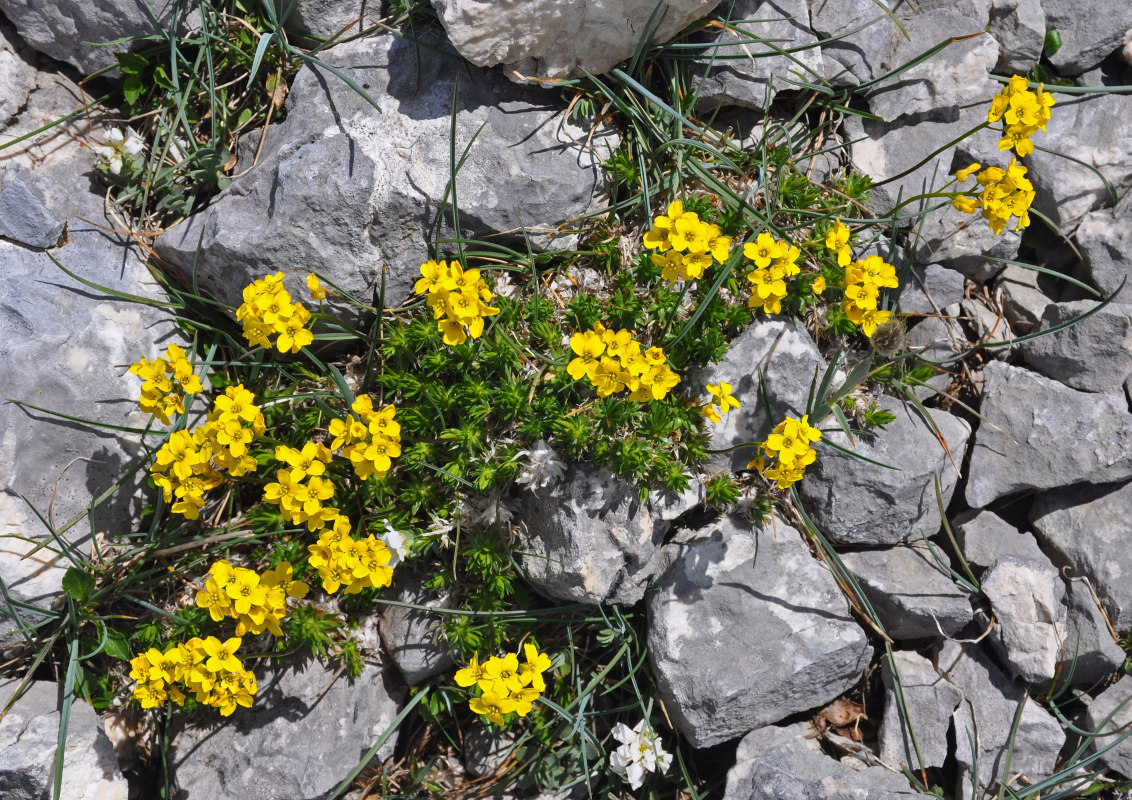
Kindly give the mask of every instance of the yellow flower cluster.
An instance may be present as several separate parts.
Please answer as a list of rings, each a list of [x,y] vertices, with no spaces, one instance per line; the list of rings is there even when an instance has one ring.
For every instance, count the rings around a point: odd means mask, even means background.
[[[703,407],[703,413],[713,424],[723,419],[721,415],[729,413],[730,410],[739,408],[741,403],[731,394],[732,385],[721,381],[718,385],[708,383],[706,388],[711,396],[711,401]]]
[[[191,431],[183,430],[174,431],[158,451],[150,471],[154,484],[162,490],[166,503],[172,503],[171,511],[196,520],[205,501],[204,493],[220,484],[222,470],[238,477],[255,468],[258,462],[247,451],[254,436],[265,432],[265,422],[262,414],[254,402],[254,395],[241,385],[227,387],[224,395],[217,397],[205,424]]]
[[[484,716],[497,725],[503,725],[504,715],[514,712],[523,717],[529,713],[534,703],[546,689],[544,674],[551,666],[551,658],[546,654],[541,652],[533,645],[528,643],[523,646],[525,660],[521,664],[516,653],[507,654],[504,658],[492,657],[482,664],[478,663],[478,654],[473,656],[469,666],[458,671],[455,675],[457,685],[464,688],[477,687],[482,694],[469,700],[471,711]]]
[[[576,357],[567,364],[567,373],[576,380],[586,377],[594,387],[600,398],[625,390],[630,392],[630,400],[640,402],[663,399],[672,388],[680,382],[680,378],[670,367],[661,347],[653,347],[642,351],[642,345],[626,330],[612,331],[598,322],[591,331],[575,333],[570,340],[570,346]]]
[[[493,297],[478,269],[464,269],[459,261],[429,261],[421,265],[421,278],[416,281],[414,291],[418,294],[427,294],[427,302],[432,311],[446,345],[453,346],[464,343],[468,337],[477,338],[482,335],[485,317],[499,314],[499,309],[486,305]]]
[[[977,183],[982,189],[975,196],[960,195],[953,198],[952,205],[965,213],[972,213],[981,207],[983,216],[995,234],[1000,234],[1013,216],[1017,219],[1015,230],[1020,231],[1029,225],[1028,211],[1036,195],[1031,183],[1025,176],[1028,168],[1016,163],[1017,159],[1012,159],[1007,169],[991,166],[979,172],[976,178]],[[966,182],[982,165],[975,163],[957,172],[956,177],[959,182]]]
[[[138,684],[132,696],[140,702],[143,709],[157,708],[169,700],[183,706],[186,696],[177,683],[193,694],[198,702],[216,708],[225,716],[231,715],[238,706],[251,707],[257,688],[256,678],[235,655],[241,644],[241,638],[232,638],[222,643],[217,637],[210,636],[205,639],[195,637],[184,643],[175,645],[164,653],[153,647],[132,659],[130,675]]]
[[[284,635],[278,623],[287,617],[287,597],[304,598],[309,590],[307,583],[293,579],[292,565],[288,562],[280,562],[276,568],[266,571],[261,575],[252,570],[233,566],[228,561],[222,560],[212,564],[204,589],[196,594],[196,606],[207,609],[214,623],[229,618],[237,620],[236,635],[241,637],[248,633],[259,635],[266,630],[276,637]]]
[[[899,286],[894,266],[885,262],[880,256],[875,255],[852,263],[845,269],[845,294],[843,304],[843,309],[849,319],[861,327],[866,336],[871,337],[878,326],[891,319],[891,312],[887,310],[878,310],[880,288],[895,288]]]
[[[243,291],[243,303],[237,310],[236,317],[243,325],[243,335],[250,344],[268,349],[272,347],[269,336],[278,334],[275,345],[280,353],[298,353],[301,348],[313,343],[313,333],[306,327],[311,318],[310,312],[299,302],[294,302],[283,284],[284,276],[281,271],[247,285]]]
[[[1001,92],[993,98],[988,114],[988,123],[1003,122],[1003,138],[997,143],[1000,151],[1013,148],[1020,158],[1035,151],[1029,138],[1039,130],[1044,131],[1051,116],[1051,107],[1056,103],[1051,94],[1044,93],[1040,83],[1036,91],[1029,91],[1029,81],[1023,76],[1013,75]]]
[[[849,244],[850,230],[837,218],[834,222],[834,226],[827,231],[824,244],[826,249],[836,254],[837,262],[840,267],[847,267],[851,260],[851,249]]]
[[[143,357],[128,370],[143,380],[139,406],[142,411],[154,415],[165,424],[170,424],[170,418],[174,413],[181,414],[185,412],[184,394],[197,394],[203,391],[202,385],[195,373],[182,348],[172,343],[166,350],[164,356],[151,361]]]
[[[755,241],[744,244],[743,251],[745,257],[755,264],[755,268],[745,276],[752,284],[752,293],[748,305],[753,308],[760,307],[768,314],[776,314],[781,312],[781,301],[787,297],[785,278],[799,274],[800,268],[796,262],[801,255],[799,248],[784,241],[776,241],[771,234],[764,232],[758,235]]]
[[[643,237],[644,246],[658,251],[651,255],[653,263],[662,268],[662,277],[672,283],[678,279],[689,280],[701,278],[713,262],[725,263],[728,258],[732,241],[730,237],[723,236],[718,226],[700,220],[695,212],[685,211],[681,201],[675,201],[667,206],[667,214],[654,218],[652,227]]]
[[[334,523],[339,513],[337,509],[323,506],[323,502],[332,498],[335,492],[334,484],[324,476],[326,464],[330,462],[332,454],[324,445],[308,441],[301,451],[282,445],[276,447],[275,456],[278,461],[288,465],[276,471],[276,481],[265,484],[263,497],[266,502],[278,506],[294,525],[306,524],[312,532]]]
[[[308,563],[318,571],[324,591],[333,594],[343,587],[346,594],[355,594],[366,588],[378,588],[391,585],[393,570],[391,563],[393,554],[385,542],[371,534],[364,539],[356,540],[350,536],[351,523],[345,515],[339,515],[333,526],[322,531],[316,544],[308,546]]]
[[[374,410],[371,396],[363,394],[357,397],[351,407],[357,416],[346,420],[334,419],[329,423],[329,432],[333,438],[331,449],[335,451],[341,450],[341,455],[349,458],[358,477],[364,480],[373,474],[383,478],[392,466],[392,459],[401,455],[400,424],[394,420],[396,409],[394,405],[387,405],[379,411]]]
[[[800,420],[789,417],[777,425],[761,446],[767,457],[760,456],[748,464],[748,469],[755,468],[768,479],[777,482],[779,489],[785,489],[794,483],[802,479],[805,468],[816,459],[816,452],[810,444],[821,439],[821,431],[808,425],[808,415],[804,415]],[[774,466],[768,466],[767,458],[777,460]]]

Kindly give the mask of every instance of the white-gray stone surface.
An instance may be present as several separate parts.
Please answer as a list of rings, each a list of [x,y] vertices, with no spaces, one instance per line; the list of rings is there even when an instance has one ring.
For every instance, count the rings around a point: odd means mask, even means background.
[[[455,663],[443,633],[443,619],[441,615],[403,606],[387,605],[380,612],[379,631],[384,645],[410,687],[450,669]],[[445,600],[425,590],[420,575],[404,570],[395,574],[395,591],[389,599],[416,605],[444,608]]]
[[[820,83],[824,74],[820,47],[813,46],[818,39],[809,28],[808,0],[726,0],[715,10],[715,15],[729,21],[728,27],[713,38],[693,73],[698,86],[697,101],[704,107],[735,106],[761,111],[777,91],[793,89],[799,82]]]
[[[882,657],[881,664],[885,695],[883,719],[878,735],[879,753],[882,760],[893,766],[905,765],[914,770],[920,767],[942,767],[949,753],[947,735],[952,715],[961,699],[959,690],[938,674],[930,661],[914,651],[894,651],[895,675],[888,659]]]
[[[950,522],[965,560],[976,570],[984,570],[1002,556],[1015,556],[1026,558],[1043,559],[1044,555],[1032,534],[1020,531],[992,511],[982,509],[963,512]]]
[[[1126,31],[1132,27],[1132,5],[1106,0],[1042,0],[1047,29],[1059,31],[1061,38],[1061,47],[1048,58],[1061,74],[1072,76],[1086,72],[1121,47]]]
[[[1110,734],[1123,726],[1127,726],[1132,720],[1132,679],[1124,677],[1092,700],[1086,712],[1086,729]],[[1125,731],[1122,735],[1109,735],[1094,739],[1093,750],[1097,751],[1111,747],[1100,759],[1103,764],[1126,778],[1132,777],[1132,740]]]
[[[976,432],[968,473],[965,499],[973,508],[982,508],[998,498],[1020,491],[1051,489],[1080,482],[1114,482],[1132,477],[1132,419],[1124,393],[1082,393],[1033,372],[995,361],[984,367],[984,394],[980,413],[986,418]]]
[[[1017,345],[1024,359],[1031,368],[1072,388],[1088,392],[1118,392],[1132,372],[1132,305],[1113,302],[1088,317],[1060,331]],[[1099,303],[1087,299],[1063,303],[1052,303],[1047,306],[1036,331],[1042,331],[1066,323],[1097,308]]]
[[[659,4],[654,0],[579,0],[567,4],[541,0],[431,0],[451,41],[462,56],[477,66],[505,65],[515,76],[562,78],[580,75],[580,69],[598,75],[631,57],[643,35],[649,32],[649,19],[659,7],[649,39],[657,43],[667,42],[690,23],[705,16],[718,4],[719,0],[664,0]]]
[[[1066,632],[1065,587],[1055,567],[1044,556],[1040,559],[1003,555],[987,569],[981,580],[982,591],[990,602],[997,622],[992,634],[992,641],[997,647],[1005,663],[1014,676],[1028,683],[1046,683],[1054,678]]]
[[[1116,94],[1086,96],[1055,94],[1056,103],[1046,132],[1040,132],[1031,137],[1034,144],[1053,152],[1037,150],[1026,158],[1030,178],[1037,194],[1034,207],[1048,216],[1068,234],[1073,232],[1086,214],[1113,202],[1104,183],[1093,170],[1061,157],[1060,153],[1082,161],[1105,176],[1115,189],[1119,199],[1132,185],[1132,96]]]
[[[216,800],[315,800],[323,797],[359,764],[364,754],[390,726],[399,709],[399,691],[394,685],[390,668],[367,664],[356,681],[315,661],[302,665],[294,664],[284,669],[257,669],[258,693],[251,709],[240,708],[229,718],[222,718],[210,709],[203,709],[201,716],[177,716],[168,760],[177,787],[183,797]],[[392,754],[397,740],[396,732],[375,755],[377,763]]]
[[[159,29],[147,12],[146,5],[136,0],[55,0],[46,3],[35,0],[0,0],[0,10],[18,30],[21,37],[27,44],[53,58],[71,64],[85,74],[117,64],[114,54],[129,49],[129,42],[109,46],[105,44],[130,37],[156,34]],[[148,5],[162,26],[171,24],[174,7],[179,7],[183,19],[188,7],[173,0],[149,0]]]
[[[1103,603],[1114,628],[1121,632],[1132,625],[1132,583],[1127,579],[1132,572],[1132,551],[1128,546],[1128,521],[1132,516],[1132,484],[1119,485],[1082,486],[1039,495],[1032,506],[1030,516],[1036,535],[1056,566],[1071,568],[1073,576],[1087,576]]]
[[[997,74],[1026,74],[1033,65],[1037,63],[1042,53],[1046,29],[1046,20],[1041,0],[992,0],[988,32],[996,39],[1000,48],[999,58],[995,68]]]
[[[957,633],[973,619],[973,613],[969,596],[937,562],[925,544],[841,553],[841,559],[857,580],[888,634],[895,639],[939,638]]]
[[[519,516],[524,528],[520,546],[522,567],[535,587],[553,597],[570,602],[614,602],[630,604],[640,601],[647,587],[665,567],[660,557],[662,544],[672,521],[703,501],[703,487],[697,483],[679,495],[654,492],[642,505],[637,488],[602,467],[580,464],[571,466],[561,478],[538,492],[524,492],[519,502]]]
[[[25,692],[0,721],[0,795],[7,800],[43,800],[51,797],[54,777],[54,761],[58,745],[62,688],[58,684],[46,681],[32,681]],[[93,708],[83,700],[74,700],[70,712],[64,755],[60,797],[69,800],[127,800],[128,788],[111,745]],[[0,680],[0,709],[6,705],[19,685],[20,679]]]
[[[985,788],[997,787],[1012,743],[1011,774],[1021,772],[1031,776],[1043,776],[1054,772],[1059,752],[1065,740],[1065,734],[1058,722],[1034,700],[1026,698],[1024,689],[1013,682],[974,645],[945,642],[935,661],[938,672],[961,692],[962,699],[953,716],[955,753],[960,769],[960,779],[956,789],[956,796],[970,797],[977,762],[978,785]],[[1011,732],[1019,704],[1025,703],[1013,741]]]
[[[883,431],[857,436],[853,443],[840,431],[823,436],[869,459],[897,468],[889,470],[817,443],[817,460],[807,468],[805,480],[797,484],[804,506],[818,527],[834,542],[857,545],[884,545],[911,541],[938,533],[942,519],[935,491],[935,478],[939,479],[945,508],[955,487],[971,430],[966,422],[946,412],[933,409],[930,413],[944,440],[941,444],[932,428],[911,404],[903,404],[893,398],[883,397],[877,406],[896,415]]]
[[[1107,295],[1117,290],[1126,280],[1132,283],[1132,193],[1127,193],[1115,207],[1101,209],[1087,214],[1077,229],[1076,240],[1084,261],[1086,273],[1093,284],[1101,291]],[[1126,285],[1121,295],[1117,296],[1117,302],[1132,303],[1132,287]]]
[[[683,536],[672,565],[657,582],[657,591],[648,596],[649,654],[668,715],[695,747],[709,747],[804,710],[819,708],[855,684],[871,658],[871,649],[860,626],[848,614],[848,604],[829,571],[813,557],[797,531],[778,518],[755,530],[746,521],[725,515],[717,523]]]
[[[899,800],[928,797],[911,788],[904,776],[881,767],[867,766],[850,758],[839,762],[823,752],[820,742],[812,736],[812,728],[808,723],[799,722],[784,726],[769,726],[751,732],[739,743],[735,766],[728,772],[724,800],[871,800]]]

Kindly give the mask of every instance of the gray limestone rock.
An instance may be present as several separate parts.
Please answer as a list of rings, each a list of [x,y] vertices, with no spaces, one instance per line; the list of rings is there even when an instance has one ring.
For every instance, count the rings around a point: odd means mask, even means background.
[[[703,487],[697,484],[680,495],[653,493],[645,503],[640,503],[638,489],[605,469],[579,463],[568,468],[565,474],[545,489],[522,493],[517,514],[524,524],[521,561],[529,579],[541,591],[560,600],[592,603],[613,602],[631,604],[643,598],[646,587],[665,567],[659,557],[662,543],[672,521],[703,501]]]
[[[1064,158],[1059,153],[1081,160],[1105,176],[1121,197],[1132,185],[1132,95],[1107,94],[1088,96],[1055,95],[1056,100],[1046,132],[1034,134],[1033,143],[1053,152],[1038,150],[1026,157],[1029,174],[1037,195],[1033,206],[1048,216],[1067,233],[1072,233],[1086,214],[1113,202],[1104,183],[1093,170]],[[1111,24],[1111,19],[1105,19],[1104,24]]]
[[[955,119],[956,109],[981,101],[986,95],[988,74],[998,60],[999,52],[998,43],[990,36],[975,36],[956,41],[935,55],[868,90],[867,96],[870,110],[891,124],[906,116],[905,124],[919,122],[926,118]],[[989,23],[990,0],[952,0],[951,2],[895,3],[894,7],[907,35],[893,35],[886,47],[875,54],[878,75],[905,65],[933,46],[954,36],[980,33]],[[916,158],[922,158],[928,151],[920,151]]]
[[[880,767],[864,765],[851,759],[838,761],[824,753],[818,740],[807,736],[813,732],[808,723],[801,722],[781,727],[771,726],[752,731],[739,743],[734,767],[728,772],[724,800],[898,800],[929,797],[912,789],[901,775]]]
[[[1004,360],[1010,356],[1015,346],[1000,346],[1005,342],[1012,341],[1016,337],[1009,325],[1003,310],[988,308],[985,298],[980,297],[962,301],[961,312],[964,320],[973,332],[973,338],[982,346],[989,346],[984,352],[996,359]]]
[[[984,367],[984,391],[981,413],[986,419],[976,432],[969,468],[965,499],[974,508],[982,508],[998,498],[1015,492],[1048,489],[1080,482],[1114,482],[1132,477],[1132,416],[1123,393],[1100,394],[1079,392],[1031,371],[993,361]]]
[[[1020,703],[1025,703],[1013,742],[1013,751],[1010,760],[1012,774],[1022,772],[1030,776],[1046,776],[1054,771],[1059,752],[1065,740],[1065,733],[1055,719],[1034,700],[1026,698],[1024,688],[1015,684],[974,645],[949,641],[944,644],[936,659],[937,671],[961,692],[962,699],[953,716],[956,756],[961,773],[955,796],[970,796],[977,762],[977,781],[985,789],[997,786],[1006,762],[1014,718]]]
[[[516,742],[515,736],[509,733],[491,730],[481,725],[473,725],[465,730],[463,740],[463,763],[470,777],[479,777],[493,773],[506,762],[513,752]]]
[[[64,222],[54,217],[46,207],[47,202],[42,179],[31,170],[21,164],[16,163],[0,167],[0,236],[33,248],[49,248],[56,245],[64,228]]]
[[[1082,486],[1039,495],[1031,509],[1031,522],[1044,549],[1057,566],[1071,568],[1071,577],[1087,577],[1103,603],[1113,626],[1119,632],[1132,626],[1132,552],[1127,546],[1127,523],[1132,514],[1132,484],[1115,486]]]
[[[1078,75],[1092,68],[1121,47],[1126,31],[1132,27],[1132,6],[1120,2],[1114,3],[1107,0],[1042,0],[1047,30],[1057,30],[1061,36],[1061,47],[1048,57],[1061,75]]]
[[[491,0],[431,0],[451,42],[462,56],[477,66],[505,65],[516,78],[535,77],[565,78],[581,75],[581,69],[599,75],[632,56],[655,10],[650,40],[657,43],[668,41],[690,23],[707,15],[720,0],[664,0],[659,4],[653,0],[581,0],[567,4],[545,0],[512,0],[502,3]]]
[[[379,630],[384,645],[409,685],[414,685],[450,669],[455,663],[450,651],[444,640],[443,619],[440,615],[402,606],[387,605],[380,614]],[[426,591],[419,575],[407,572],[396,576],[395,599],[400,602],[443,608],[446,601]]]
[[[988,32],[998,41],[1000,48],[999,58],[994,71],[999,74],[1026,74],[1038,61],[1042,53],[1046,29],[1046,20],[1041,0],[992,0]]]
[[[985,569],[1001,557],[1008,556],[1039,560],[1045,557],[1033,535],[1018,530],[993,512],[984,509],[964,511],[952,521],[952,527],[964,558],[974,569]]]
[[[872,79],[883,72],[878,62],[881,55],[887,51],[895,37],[901,35],[895,22],[869,0],[810,0],[810,26],[821,40],[836,38],[822,47],[829,79],[836,86],[854,86]]]
[[[1076,239],[1084,260],[1086,273],[1093,284],[1101,291],[1107,295],[1115,291],[1127,280],[1132,284],[1132,193],[1127,193],[1116,207],[1103,209],[1086,214],[1077,230]],[[1117,297],[1118,302],[1132,302],[1132,287],[1126,285],[1121,295]]]
[[[65,275],[49,258],[90,281],[133,295],[157,297],[161,294],[132,245],[76,217],[114,226],[102,210],[101,198],[86,190],[73,170],[82,169],[82,160],[66,161],[50,174],[47,213],[70,221],[67,243],[44,252],[0,240],[0,270],[6,286],[0,297],[0,383],[5,397],[64,414],[128,428],[144,428],[151,418],[136,407],[141,382],[123,367],[144,356],[153,358],[171,342],[184,344],[167,314],[153,307],[125,302],[97,292]],[[79,520],[64,536],[81,552],[88,552],[92,533],[130,531],[146,501],[140,493],[144,470],[108,501],[92,509],[92,500],[110,488],[140,454],[138,436],[59,419],[46,412],[4,402],[0,406],[0,576],[14,599],[46,607],[58,596],[67,561],[47,548],[24,560],[23,556],[35,546],[20,538],[39,542],[51,535],[21,495],[45,517],[50,513],[58,527],[75,517]],[[0,609],[0,650],[13,641],[7,637],[18,623]],[[21,615],[26,624],[38,621],[37,614],[26,609]],[[68,189],[71,195],[63,201],[54,196]]]
[[[704,107],[736,106],[761,111],[768,102],[768,93],[792,88],[799,80],[810,83],[821,82],[824,72],[820,47],[806,47],[818,41],[809,27],[808,0],[729,0],[716,9],[716,15],[729,21],[728,28],[713,38],[694,72],[699,88],[696,101]],[[780,51],[799,49],[786,55]]]
[[[973,619],[973,613],[968,593],[958,586],[938,563],[926,545],[842,553],[840,558],[857,580],[888,634],[896,640],[903,640],[930,637],[936,638],[957,633]]]
[[[906,765],[913,770],[922,767],[942,767],[948,755],[947,735],[952,715],[961,699],[959,690],[938,674],[930,661],[912,651],[894,651],[895,677],[892,665],[886,657],[881,660],[885,697],[883,721],[878,734],[879,754],[882,760],[891,765]]]
[[[1016,259],[1021,243],[1021,235],[1011,227],[1004,228],[1000,234],[995,234],[981,214],[966,214],[947,204],[923,219],[916,255],[921,262],[942,264],[977,282],[986,283],[1003,270],[1002,262],[991,259]],[[941,171],[937,173],[934,184],[937,188],[950,179],[941,162]],[[895,142],[908,141],[905,132],[892,132]],[[953,167],[959,169],[970,163],[967,159],[960,159],[961,166]],[[988,149],[995,151],[995,145],[991,142]],[[916,130],[916,126],[908,128],[910,132]]]
[[[1126,656],[1109,631],[1104,615],[1088,586],[1083,580],[1070,580],[1067,585],[1067,616],[1066,633],[1061,652],[1058,677],[1062,681],[1068,680],[1073,685],[1087,687],[1109,676],[1124,663]]]
[[[1126,676],[1093,699],[1086,711],[1086,729],[1108,733],[1112,732],[1132,722],[1132,679]],[[1110,747],[1100,760],[1103,764],[1126,778],[1132,777],[1132,740],[1125,731],[1123,736],[1108,736],[1094,740],[1093,747],[1094,752]]]
[[[55,683],[46,681],[32,681],[24,693],[0,721],[0,796],[17,800],[43,800],[52,796],[55,757],[58,745],[62,687]],[[71,706],[64,756],[60,797],[69,800],[127,800],[128,788],[111,745],[93,708],[86,702],[76,699]],[[20,684],[18,679],[0,681],[0,708],[4,708]]]
[[[34,57],[19,38],[14,29],[8,22],[0,18],[0,129],[5,128],[11,119],[16,116],[27,100],[28,96],[36,84],[36,69],[34,65]]]
[[[926,380],[926,386],[915,387],[916,396],[922,401],[934,396],[939,392],[946,392],[958,368],[954,358],[970,346],[963,329],[956,318],[931,316],[917,322],[906,334],[905,343],[909,350],[918,351],[921,359],[934,365],[938,373]],[[943,310],[958,314],[958,304]]]
[[[896,468],[888,469],[860,460],[819,443],[817,460],[807,470],[805,480],[797,484],[804,506],[819,528],[834,542],[858,545],[880,545],[906,542],[937,533],[942,521],[935,493],[935,479],[939,478],[945,506],[950,500],[966,450],[970,429],[966,422],[943,411],[934,410],[930,413],[948,448],[939,442],[932,428],[913,407],[886,396],[877,404],[897,417],[884,430],[868,436],[858,436],[853,443],[841,432],[824,434],[830,440],[869,459]]]
[[[1030,333],[1040,320],[1046,308],[1054,300],[1043,288],[1039,279],[1040,275],[1037,271],[1014,265],[1007,265],[997,278],[996,285],[1001,291],[1003,308],[1007,320],[1012,328],[1020,334]]]
[[[998,623],[994,628],[992,641],[998,648],[1007,666],[1016,677],[1029,683],[1046,683],[1054,678],[1066,630],[1065,587],[1055,567],[1044,556],[1040,559],[1002,556],[988,568],[981,581],[982,590],[990,602]]]
[[[534,87],[519,87],[486,70],[460,67],[459,59],[439,45],[436,51],[393,36],[378,36],[336,46],[323,57],[359,82],[382,107],[379,113],[335,75],[309,65],[299,72],[288,96],[288,114],[274,138],[274,151],[206,208],[160,238],[156,248],[163,258],[190,270],[200,242],[198,269],[201,284],[225,301],[238,305],[241,289],[253,279],[282,269],[293,296],[305,295],[304,276],[313,270],[358,297],[368,301],[380,286],[385,267],[385,305],[394,306],[411,293],[421,264],[434,254],[429,245],[448,184],[452,95],[459,75],[459,100],[456,118],[456,153],[473,143],[455,181],[463,236],[474,239],[527,226],[532,246],[542,248],[569,243],[556,226],[597,206],[601,162],[608,138],[600,129],[590,148],[574,143],[586,140],[586,131],[566,123],[552,97]]]
[[[811,385],[821,381],[827,367],[806,328],[795,319],[773,319],[759,321],[749,327],[731,343],[724,359],[701,373],[687,377],[689,385],[701,386],[722,381],[732,384],[732,392],[741,405],[711,425],[711,449],[723,449],[747,442],[762,441],[774,426],[767,423],[768,411],[763,405],[759,386],[762,379],[770,404],[769,415],[779,421],[787,415],[799,418],[805,413]],[[711,463],[718,468],[743,469],[758,454],[754,448],[743,448],[729,454],[712,457]]]
[[[1023,357],[1032,368],[1045,375],[1078,390],[1090,392],[1118,392],[1132,372],[1132,305],[1111,303],[1085,319],[1059,332],[1028,341],[1018,345]],[[1046,307],[1037,330],[1042,331],[1068,322],[1098,307],[1099,303],[1087,300],[1051,304]]]
[[[131,37],[154,34],[159,30],[147,12],[146,5],[138,0],[54,0],[46,3],[35,0],[0,0],[0,10],[18,30],[20,35],[28,45],[58,60],[68,62],[85,74],[117,64],[113,54],[129,49],[129,41],[108,47],[104,44]],[[179,7],[183,16],[187,7],[173,0],[149,0],[148,4],[161,26],[171,24],[174,8]]]
[[[352,36],[369,27],[369,23],[381,16],[382,4],[379,0],[297,0],[285,22],[286,28],[293,33],[309,35],[321,39],[331,39],[339,35]]]
[[[962,300],[964,289],[964,277],[960,272],[934,264],[916,264],[912,268],[909,278],[905,281],[900,294],[899,311],[906,314],[922,314],[927,315],[940,314],[944,308]]]
[[[168,760],[175,780],[184,797],[218,800],[312,800],[323,797],[359,763],[362,757],[391,724],[398,711],[399,693],[391,683],[391,669],[367,664],[356,681],[317,662],[266,670],[258,676],[258,691],[251,709],[240,708],[231,718],[221,718],[213,712],[192,717],[176,716]],[[391,755],[396,744],[396,732],[375,755],[379,761]]]
[[[779,519],[753,531],[747,521],[725,516],[713,525],[688,534],[669,568],[657,582],[657,591],[648,597],[649,649],[660,694],[673,721],[695,747],[706,747],[734,738],[798,712],[820,707],[857,683],[872,653],[862,630],[849,615],[847,602],[828,570],[812,556],[797,531]]]

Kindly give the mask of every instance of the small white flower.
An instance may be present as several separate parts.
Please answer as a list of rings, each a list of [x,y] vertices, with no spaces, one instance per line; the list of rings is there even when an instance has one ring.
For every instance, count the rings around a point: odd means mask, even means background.
[[[116,175],[120,174],[125,158],[141,151],[145,144],[131,131],[124,132],[119,128],[114,128],[106,133],[106,145],[95,145],[91,148],[98,154],[111,173]]]
[[[391,553],[391,557],[387,567],[394,568],[408,557],[410,552],[408,542],[404,534],[394,529],[388,520],[385,520],[386,533],[382,534],[379,538],[387,547]]]
[[[513,518],[513,513],[497,492],[493,492],[487,499],[469,503],[469,513],[467,517],[470,525],[487,527],[504,526],[508,525]]]
[[[665,774],[672,763],[672,756],[664,750],[656,733],[650,729],[645,729],[645,721],[641,720],[634,728],[630,729],[626,724],[619,723],[613,727],[612,736],[623,744],[610,754],[610,765],[614,772],[623,776],[628,780],[632,789],[637,789],[642,785],[645,773],[649,771]]]
[[[559,478],[565,473],[566,465],[558,456],[554,449],[546,441],[539,439],[533,449],[520,451],[517,455],[527,458],[522,468],[515,482],[526,485],[532,491],[544,488]]]

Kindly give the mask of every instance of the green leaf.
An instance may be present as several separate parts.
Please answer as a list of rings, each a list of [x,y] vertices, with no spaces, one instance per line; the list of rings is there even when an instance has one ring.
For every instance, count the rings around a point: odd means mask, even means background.
[[[122,90],[125,98],[128,104],[132,105],[136,104],[141,95],[144,90],[144,86],[140,75],[132,74],[125,79]]]
[[[77,601],[84,601],[95,589],[95,579],[90,573],[78,567],[72,566],[67,571],[62,581],[62,588]]]
[[[1060,32],[1055,29],[1051,29],[1046,32],[1044,43],[1044,51],[1047,56],[1052,55],[1058,51],[1062,45],[1062,40]]]
[[[106,633],[106,639],[103,651],[113,658],[124,660],[129,660],[131,657],[131,651],[125,634],[112,628],[107,628]]]
[[[118,61],[119,67],[122,73],[128,76],[136,76],[146,71],[149,66],[148,60],[143,56],[136,53],[120,53],[116,56]]]

